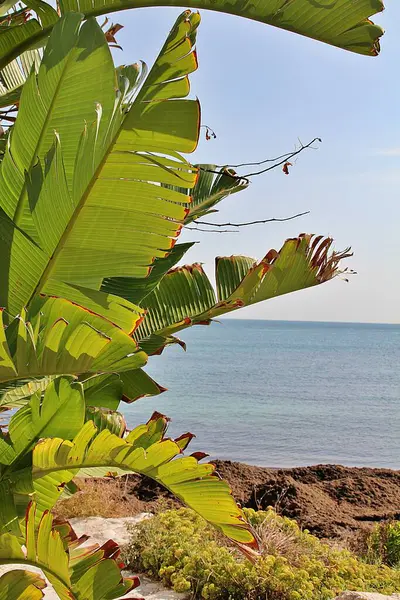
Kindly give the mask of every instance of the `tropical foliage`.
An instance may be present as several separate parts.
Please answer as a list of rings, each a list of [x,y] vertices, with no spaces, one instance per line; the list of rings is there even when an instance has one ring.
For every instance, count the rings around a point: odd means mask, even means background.
[[[382,34],[382,29],[372,23],[368,18],[384,9],[380,0],[360,0],[356,3],[350,3],[346,0],[337,0],[327,3],[311,3],[306,0],[298,0],[290,3],[273,0],[264,0],[255,4],[244,2],[230,4],[219,0],[212,2],[208,0],[191,0],[185,4],[191,8],[208,9],[246,17],[322,41],[360,54],[375,55],[379,52],[379,39]],[[0,6],[0,23],[2,27],[0,38],[0,69],[35,44],[43,43],[61,15],[74,11],[81,12],[87,17],[94,17],[120,10],[149,6],[183,6],[179,0],[161,0],[154,2],[139,0],[79,0],[64,0],[59,2],[57,12],[43,0],[31,0],[25,4],[36,13],[36,18],[27,18],[27,9],[16,10],[10,17],[6,16],[1,17],[14,4],[12,0],[4,0]]]
[[[0,564],[22,566],[0,577],[0,599],[42,598],[45,579],[25,569],[34,565],[43,572],[61,599],[96,600],[117,598],[135,588],[138,580],[122,578],[115,542],[82,548],[69,523],[54,520],[50,511],[61,496],[76,493],[78,478],[94,476],[109,477],[133,472],[146,474],[167,488],[253,558],[258,548],[255,533],[225,485],[200,453],[182,456],[193,435],[188,433],[173,440],[165,437],[167,419],[158,413],[128,433],[118,404],[165,391],[142,370],[151,354],[160,353],[168,343],[182,343],[173,334],[193,324],[210,323],[213,318],[240,307],[329,281],[342,271],[339,262],[350,253],[332,251],[332,239],[303,234],[284,243],[280,251],[269,250],[261,261],[241,256],[216,259],[216,292],[199,264],[176,267],[192,243],[175,244],[185,225],[215,210],[216,203],[248,186],[232,170],[190,163],[184,155],[195,150],[199,137],[200,109],[198,101],[189,99],[189,75],[198,67],[195,46],[200,15],[186,10],[177,20],[150,71],[143,63],[115,68],[105,35],[94,17],[115,10],[144,5],[136,2],[60,1],[57,10],[42,0],[31,0],[24,6],[0,3],[0,107],[12,106],[11,115],[1,113],[8,126],[0,132],[0,215],[1,278],[0,295],[0,410],[6,411],[7,427],[0,431]],[[374,0],[361,0],[355,4],[337,0],[329,8],[299,0],[281,5],[265,0],[257,5],[192,2],[188,4],[238,14],[300,33],[363,54],[377,54],[381,30],[367,19],[382,6]]]

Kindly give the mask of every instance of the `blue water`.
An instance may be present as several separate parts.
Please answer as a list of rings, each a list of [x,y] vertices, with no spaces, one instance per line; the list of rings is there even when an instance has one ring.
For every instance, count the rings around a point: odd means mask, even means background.
[[[154,409],[171,417],[170,434],[174,436],[190,430],[197,436],[191,445],[192,450],[204,450],[214,458],[230,459],[263,466],[280,467],[325,463],[400,468],[400,325],[354,324],[235,320],[226,320],[208,327],[197,326],[180,334],[187,343],[187,353],[177,346],[167,348],[162,356],[150,358],[147,372],[169,390],[156,398],[145,398],[123,409],[130,427],[149,418]]]

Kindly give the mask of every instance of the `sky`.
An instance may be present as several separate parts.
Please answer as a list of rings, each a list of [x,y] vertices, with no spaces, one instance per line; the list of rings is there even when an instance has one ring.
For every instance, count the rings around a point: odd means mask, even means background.
[[[386,10],[372,19],[386,29],[380,56],[375,58],[356,55],[291,33],[238,17],[203,11],[197,46],[199,69],[191,78],[191,95],[201,101],[202,123],[212,127],[218,138],[206,142],[203,131],[197,151],[188,158],[194,162],[229,164],[261,160],[293,150],[299,139],[305,144],[315,137],[323,139],[318,149],[303,152],[287,177],[280,169],[255,178],[248,189],[225,200],[214,220],[239,222],[276,217],[286,217],[302,211],[310,211],[309,215],[284,223],[273,223],[244,228],[237,233],[219,234],[185,231],[180,241],[199,240],[185,257],[185,263],[202,262],[208,274],[212,277],[215,256],[237,254],[260,258],[271,248],[279,249],[286,238],[306,232],[333,236],[338,250],[351,245],[355,255],[345,265],[358,272],[347,283],[339,279],[246,308],[234,313],[237,318],[400,323],[400,82],[399,69],[400,47],[400,4],[389,0]],[[117,64],[127,64],[141,59],[151,65],[180,9],[154,8],[114,13],[112,20],[125,26],[117,37],[124,50],[113,52]]]

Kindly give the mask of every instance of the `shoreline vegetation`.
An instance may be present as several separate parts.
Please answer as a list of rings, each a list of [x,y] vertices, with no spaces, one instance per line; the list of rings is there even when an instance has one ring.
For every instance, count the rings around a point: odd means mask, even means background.
[[[390,600],[388,595],[400,591],[400,584],[398,530],[393,528],[391,557],[396,559],[395,563],[388,562],[389,555],[366,553],[361,545],[356,549],[346,549],[326,543],[298,526],[294,520],[280,516],[272,509],[258,511],[244,509],[245,516],[251,524],[259,542],[259,553],[255,560],[247,561],[234,545],[221,536],[190,509],[181,508],[177,510],[168,510],[145,519],[135,526],[128,526],[130,537],[128,544],[123,548],[122,559],[129,569],[137,573],[144,573],[178,592],[186,593],[191,600],[340,600],[339,595],[346,591],[357,591],[353,600],[360,597],[358,592],[376,592],[385,596],[376,595],[376,600]]]
[[[122,546],[122,560],[130,573],[142,574],[177,592],[201,600],[285,600],[331,600],[347,590],[391,594],[400,592],[400,470],[334,465],[319,465],[291,468],[264,468],[238,462],[215,460],[218,474],[230,484],[234,498],[242,507],[260,542],[260,555],[255,562],[247,561],[235,547],[192,511],[185,508],[169,492],[147,477],[131,475],[125,477],[83,481],[80,492],[57,504],[56,513],[61,517],[99,517],[131,521],[137,517],[135,525],[126,524],[129,541]]]

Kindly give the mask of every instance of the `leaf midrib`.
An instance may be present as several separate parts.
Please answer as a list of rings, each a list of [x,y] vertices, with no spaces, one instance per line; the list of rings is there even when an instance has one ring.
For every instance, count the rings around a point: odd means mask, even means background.
[[[57,410],[42,424],[39,430],[35,432],[33,439],[29,442],[16,454],[14,458],[9,465],[7,465],[2,474],[0,480],[4,480],[11,471],[15,470],[15,466],[20,460],[24,458],[29,451],[36,445],[37,441],[41,438],[41,434],[46,427],[48,427],[52,420],[56,417],[58,412],[65,407],[69,400],[69,398],[57,406]],[[14,448],[14,443],[11,447]]]
[[[27,306],[40,291],[46,282],[50,277],[55,265],[60,252],[64,249],[65,243],[75,224],[84,206],[89,195],[90,194],[107,159],[115,145],[117,139],[120,133],[125,117],[122,122],[109,147],[87,186],[86,189],[77,205],[71,218],[61,237],[40,278],[36,287],[27,301]]]
[[[6,559],[4,558],[0,558],[0,565],[13,565],[18,564],[32,566],[40,569],[44,575],[48,574],[58,580],[64,587],[69,588],[68,592],[72,590],[71,589],[70,582],[66,583],[59,575],[50,568],[44,565],[38,561],[36,562],[32,560],[17,558]]]

